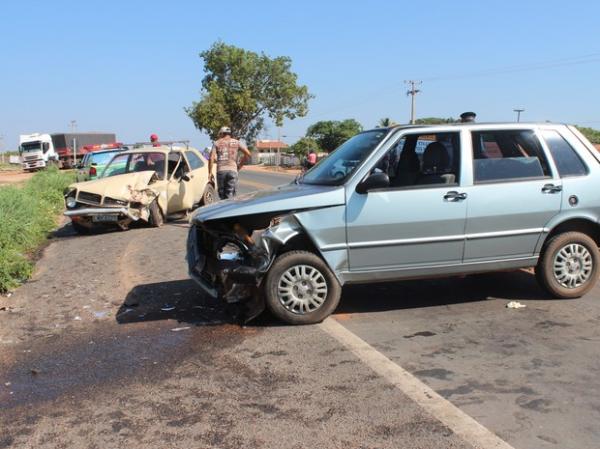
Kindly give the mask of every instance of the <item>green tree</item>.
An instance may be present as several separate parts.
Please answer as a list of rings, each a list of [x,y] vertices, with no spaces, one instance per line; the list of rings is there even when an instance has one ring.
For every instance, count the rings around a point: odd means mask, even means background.
[[[291,71],[291,59],[287,57],[270,58],[263,53],[259,54],[218,41],[199,55],[204,61],[205,75],[202,82],[201,100],[184,109],[198,129],[207,133],[215,140],[220,126],[230,126],[234,136],[243,138],[250,144],[264,127],[266,117],[270,118],[277,126],[282,126],[284,119],[292,119],[305,116],[308,111],[308,101],[313,97],[306,86],[298,84],[296,74]]]
[[[397,124],[397,123],[388,117],[387,117],[380,119],[377,126],[383,128],[392,126]]]
[[[362,131],[362,125],[354,119],[347,119],[342,121],[320,121],[310,126],[307,131],[306,136],[315,140],[319,146],[319,147],[328,152],[335,150],[340,145],[351,137]]]
[[[436,124],[455,123],[459,121],[455,119],[450,117],[451,118],[430,117],[426,117],[424,118],[417,119],[416,118],[415,123],[421,125],[432,124]]]
[[[593,128],[576,126],[576,127],[591,143],[596,144],[600,144],[600,130],[597,130]]]
[[[305,156],[312,150],[316,152],[320,151],[317,142],[313,138],[307,137],[302,137],[295,143],[289,149],[302,161]]]

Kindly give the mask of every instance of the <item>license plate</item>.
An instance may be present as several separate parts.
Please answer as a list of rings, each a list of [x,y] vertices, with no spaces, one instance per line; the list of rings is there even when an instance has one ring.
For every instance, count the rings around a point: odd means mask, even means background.
[[[116,215],[94,215],[96,216],[92,216],[92,221],[95,222],[117,222],[118,220],[118,216]]]

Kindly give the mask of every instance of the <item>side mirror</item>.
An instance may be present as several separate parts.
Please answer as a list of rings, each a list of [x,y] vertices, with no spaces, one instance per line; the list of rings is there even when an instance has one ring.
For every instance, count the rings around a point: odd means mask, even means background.
[[[188,182],[192,179],[187,175],[189,174],[184,174],[181,178],[182,181]]]
[[[389,187],[390,182],[389,178],[387,174],[382,172],[379,172],[371,174],[356,186],[356,192],[360,194],[364,194],[371,190]]]
[[[43,148],[43,153],[46,153],[49,149],[49,143],[47,142],[43,142],[42,146]]]
[[[96,162],[92,162],[91,165],[93,166],[97,166],[97,163]]]

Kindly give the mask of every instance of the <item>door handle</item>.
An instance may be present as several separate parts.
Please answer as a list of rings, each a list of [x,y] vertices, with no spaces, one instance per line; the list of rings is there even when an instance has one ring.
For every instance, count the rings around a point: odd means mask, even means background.
[[[467,197],[467,193],[460,193],[456,191],[449,191],[443,197],[445,201],[451,202],[455,202],[465,200]]]
[[[559,186],[552,184],[546,184],[541,188],[542,193],[558,193],[562,191],[562,186],[559,185]]]

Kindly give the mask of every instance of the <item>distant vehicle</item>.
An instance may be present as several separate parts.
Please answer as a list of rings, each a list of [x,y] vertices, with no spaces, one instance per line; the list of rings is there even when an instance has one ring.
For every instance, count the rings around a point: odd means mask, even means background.
[[[51,164],[59,165],[59,159],[58,155],[54,150],[52,139],[50,134],[34,133],[19,136],[19,152],[21,156],[22,168],[27,171],[32,171],[44,168]]]
[[[140,220],[156,227],[160,226],[169,215],[194,209],[199,206],[212,203],[216,197],[214,176],[209,176],[207,160],[198,151],[190,147],[176,147],[162,143],[157,147],[146,147],[120,152],[114,156],[105,168],[100,178],[91,181],[75,183],[69,186],[65,199],[67,209],[65,215],[71,218],[74,229],[83,234],[95,226],[117,226],[124,230],[133,222]]]
[[[23,169],[27,171],[32,171],[42,169],[50,165],[55,165],[61,168],[72,168],[74,165],[73,140],[74,138],[77,148],[77,152],[76,157],[79,159],[89,152],[99,151],[108,148],[106,145],[112,145],[116,143],[116,138],[115,134],[100,133],[58,133],[54,134],[42,133],[20,135],[19,144],[19,152],[21,156]]]
[[[128,149],[129,148],[118,143],[115,143],[113,149],[100,151],[90,152],[84,155],[83,160],[77,166],[77,171],[76,178],[77,182],[82,182],[92,180],[102,176],[102,174],[106,166],[116,154],[117,154]]]
[[[189,233],[187,255],[190,275],[209,295],[231,303],[244,303],[250,319],[266,307],[277,317],[290,324],[319,323],[337,308],[344,284],[382,282],[534,267],[539,284],[553,298],[577,298],[594,287],[599,274],[600,214],[600,154],[575,127],[548,123],[531,124],[521,123],[487,124],[468,123],[427,126],[397,126],[366,131],[353,137],[291,184],[225,201],[200,209],[193,218]]]
[[[52,141],[54,146],[54,150],[58,155],[62,168],[74,168],[75,165],[74,161],[73,142],[75,139],[76,147],[76,157],[78,161],[86,154],[90,152],[101,151],[109,148],[117,142],[115,133],[58,133],[52,135]]]

